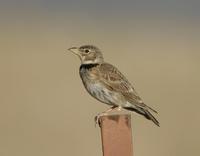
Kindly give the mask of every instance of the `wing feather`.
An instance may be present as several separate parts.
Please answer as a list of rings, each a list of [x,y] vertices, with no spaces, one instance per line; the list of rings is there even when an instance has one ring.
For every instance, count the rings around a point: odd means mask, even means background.
[[[107,63],[102,63],[99,68],[100,72],[101,82],[105,84],[108,88],[112,89],[112,91],[116,92],[120,92],[125,98],[128,101],[133,104],[138,105],[141,107],[147,106],[142,102],[142,101],[138,94],[136,92],[133,87],[128,81],[125,77],[117,68],[112,65]]]

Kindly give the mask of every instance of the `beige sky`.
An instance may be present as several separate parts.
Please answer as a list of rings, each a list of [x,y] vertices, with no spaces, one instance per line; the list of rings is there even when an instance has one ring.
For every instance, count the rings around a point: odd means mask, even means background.
[[[200,21],[196,20],[197,11],[190,15],[189,8],[183,9],[189,18],[164,15],[160,9],[162,16],[132,14],[128,11],[123,14],[122,18],[118,18],[116,9],[110,12],[109,17],[101,16],[92,9],[93,15],[85,11],[81,14],[62,8],[58,11],[57,7],[46,7],[46,0],[40,9],[38,3],[21,6],[6,4],[7,8],[2,11],[1,17],[0,60],[1,79],[0,84],[0,156],[7,156],[40,156],[71,155],[76,156],[80,155],[85,156],[92,155],[101,156],[101,142],[99,129],[94,127],[93,117],[98,113],[108,108],[89,96],[84,89],[78,74],[78,70],[80,63],[79,59],[67,51],[68,47],[91,43],[102,49],[106,61],[111,63],[118,67],[135,87],[145,103],[159,111],[158,118],[161,124],[160,129],[140,116],[133,114],[132,121],[135,155],[142,156],[151,155],[174,156],[199,155],[200,138],[199,134],[200,128],[199,121],[200,117],[199,112],[200,107],[198,98],[200,85],[199,79],[200,55],[199,43],[200,39]],[[17,10],[9,9],[9,7]]]

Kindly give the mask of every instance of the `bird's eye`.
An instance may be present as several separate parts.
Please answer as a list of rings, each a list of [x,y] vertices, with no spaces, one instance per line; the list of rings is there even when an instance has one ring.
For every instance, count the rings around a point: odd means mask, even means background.
[[[89,53],[89,50],[87,49],[84,50],[85,53]]]

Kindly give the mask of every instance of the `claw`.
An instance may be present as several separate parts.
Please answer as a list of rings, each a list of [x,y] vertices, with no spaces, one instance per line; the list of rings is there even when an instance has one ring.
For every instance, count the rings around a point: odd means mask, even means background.
[[[122,108],[119,106],[114,106],[116,105],[113,106],[107,110],[95,116],[94,121],[95,119],[95,128],[98,123],[99,127],[101,127],[101,123],[100,118],[101,116],[105,115],[110,112],[117,108]]]
[[[96,115],[94,119],[95,121],[95,128],[98,123],[99,127],[101,127],[101,124],[100,117],[103,115],[100,114]]]

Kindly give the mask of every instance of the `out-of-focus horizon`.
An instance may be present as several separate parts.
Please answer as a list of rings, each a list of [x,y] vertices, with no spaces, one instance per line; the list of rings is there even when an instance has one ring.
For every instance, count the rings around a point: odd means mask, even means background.
[[[175,156],[199,155],[200,136],[199,113],[200,108],[198,98],[200,86],[200,74],[199,70],[200,64],[200,1],[169,0],[151,1],[147,0],[133,1],[128,0],[120,1],[69,0],[65,1],[39,0],[32,1],[18,0],[2,0],[0,4],[0,30],[1,34],[0,41],[0,69],[1,73],[0,90],[0,156],[31,156],[40,155],[44,156],[67,155],[80,155],[84,156],[93,155],[102,156],[99,129],[94,127],[93,117],[98,113],[108,108],[89,96],[85,91],[79,77],[78,70],[80,62],[74,55],[67,51],[69,47],[87,44],[94,44],[102,50],[106,61],[118,67],[134,86],[144,102],[159,111],[158,118],[161,124],[160,128],[138,115],[132,114],[134,154],[142,156],[150,155]]]

